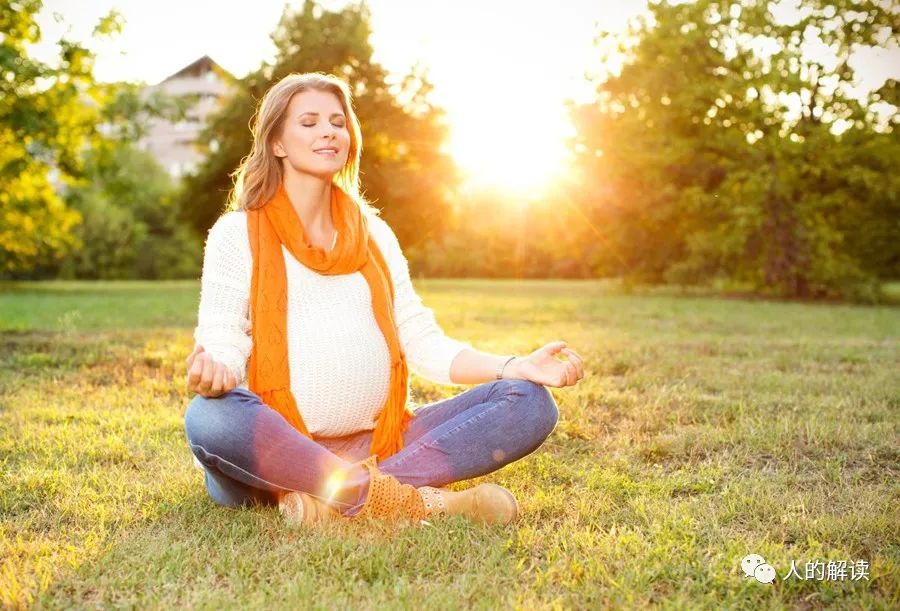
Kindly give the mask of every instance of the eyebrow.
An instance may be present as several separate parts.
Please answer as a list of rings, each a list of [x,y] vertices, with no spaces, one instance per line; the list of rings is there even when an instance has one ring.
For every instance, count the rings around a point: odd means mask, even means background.
[[[310,115],[319,116],[319,113],[315,112],[305,112],[300,115],[302,117],[306,115]],[[343,113],[334,113],[330,116],[333,117],[337,116],[340,117],[344,117]]]

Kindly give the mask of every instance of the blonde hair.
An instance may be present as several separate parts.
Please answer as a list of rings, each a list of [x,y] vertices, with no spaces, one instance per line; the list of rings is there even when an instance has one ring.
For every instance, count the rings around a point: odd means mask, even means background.
[[[334,94],[339,100],[348,123],[350,146],[346,163],[331,181],[351,197],[364,212],[379,215],[379,210],[373,207],[360,192],[359,179],[359,167],[362,148],[362,138],[358,119],[352,107],[351,94],[348,85],[341,79],[332,75],[318,72],[289,74],[270,87],[260,102],[253,117],[251,129],[253,140],[250,152],[231,175],[235,180],[229,198],[229,210],[249,210],[261,207],[274,195],[283,179],[282,161],[272,153],[271,146],[273,138],[280,134],[290,102],[297,93],[313,89]]]

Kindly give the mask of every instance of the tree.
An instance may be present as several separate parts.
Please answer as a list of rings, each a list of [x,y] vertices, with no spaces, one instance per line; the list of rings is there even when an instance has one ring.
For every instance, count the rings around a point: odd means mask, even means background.
[[[82,222],[73,229],[82,244],[81,248],[67,257],[56,271],[61,277],[93,279],[165,279],[195,277],[199,271],[203,243],[177,217],[175,202],[178,186],[151,155],[134,147],[127,140],[107,139],[102,144],[86,152],[83,177],[68,190],[65,201],[82,215]]]
[[[92,277],[118,277],[122,250],[114,248],[100,257],[99,249],[104,240],[120,240],[141,229],[130,225],[133,212],[121,209],[121,197],[116,208],[85,197],[85,184],[100,178],[97,172],[103,166],[107,175],[115,173],[117,158],[109,153],[127,151],[125,144],[140,137],[146,118],[153,116],[181,117],[185,108],[175,100],[159,95],[143,100],[136,85],[124,83],[97,83],[93,76],[94,55],[82,45],[65,39],[59,41],[61,52],[56,66],[28,58],[26,45],[40,41],[41,33],[35,18],[41,7],[40,0],[2,1],[0,7],[0,75],[0,190],[0,275],[36,277],[54,274],[63,266],[66,255],[78,256],[88,239],[87,248],[98,257],[87,256],[98,268],[88,273],[82,266],[80,274]],[[108,36],[122,30],[122,17],[113,10],[94,27],[94,37]],[[146,191],[132,184],[131,199]],[[80,265],[70,260],[64,264],[70,270]],[[90,227],[84,227],[85,214],[89,215]],[[124,155],[123,160],[129,164],[134,156]],[[104,237],[95,234],[103,226]],[[109,270],[99,269],[108,264],[112,266]]]
[[[90,97],[94,91],[93,56],[81,46],[64,39],[58,42],[61,49],[59,65],[54,67],[28,57],[25,46],[40,41],[40,30],[34,18],[41,6],[40,0],[23,0],[16,2],[1,0],[0,5],[0,30],[4,33],[0,42],[0,90],[0,219],[0,274],[27,271],[36,265],[56,261],[79,244],[70,231],[79,220],[79,215],[66,206],[53,185],[81,171],[79,153],[90,137],[97,120],[97,108],[84,103],[85,96]],[[114,13],[98,23],[94,33],[101,35],[114,31],[119,24]]]
[[[251,134],[248,127],[257,103],[269,87],[288,74],[296,72],[328,72],[344,78],[350,85],[363,133],[361,173],[363,191],[376,207],[383,207],[383,217],[392,225],[402,244],[412,246],[440,234],[447,216],[447,193],[457,181],[456,169],[451,160],[439,150],[447,131],[441,122],[442,113],[427,101],[430,86],[421,71],[415,69],[396,87],[390,87],[386,70],[372,59],[368,8],[363,4],[353,4],[336,11],[325,10],[313,2],[306,2],[296,10],[286,9],[272,38],[278,52],[273,64],[265,64],[239,81],[236,93],[210,122],[202,138],[207,156],[194,175],[188,177],[181,207],[183,216],[200,234],[204,234],[224,210],[232,182],[229,176],[251,148]]]
[[[896,129],[875,112],[886,91],[873,92],[861,100],[848,94],[854,76],[849,57],[859,46],[884,44],[897,35],[890,27],[895,16],[886,4],[868,1],[804,2],[790,21],[776,15],[775,3],[759,0],[737,2],[702,0],[683,4],[653,3],[648,18],[638,20],[628,33],[632,41],[615,47],[603,36],[599,46],[626,56],[621,72],[600,77],[597,102],[572,109],[579,136],[572,144],[588,184],[596,225],[613,228],[606,244],[597,245],[599,269],[652,281],[701,282],[721,278],[750,285],[759,291],[798,296],[875,295],[879,280],[898,259],[898,154]],[[808,52],[810,44],[826,45],[834,57]],[[881,252],[865,246],[874,238]]]

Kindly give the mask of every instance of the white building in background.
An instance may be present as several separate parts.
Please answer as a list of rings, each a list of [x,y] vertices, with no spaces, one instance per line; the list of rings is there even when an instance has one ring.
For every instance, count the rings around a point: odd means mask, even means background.
[[[140,148],[151,153],[172,176],[178,177],[193,170],[203,160],[203,155],[195,145],[209,115],[217,109],[230,92],[236,78],[207,56],[203,56],[160,82],[145,89],[144,94],[160,91],[173,96],[197,96],[197,103],[188,110],[186,120],[175,123],[158,118],[150,118],[145,136],[137,143]],[[209,141],[210,150],[217,150],[217,143]]]

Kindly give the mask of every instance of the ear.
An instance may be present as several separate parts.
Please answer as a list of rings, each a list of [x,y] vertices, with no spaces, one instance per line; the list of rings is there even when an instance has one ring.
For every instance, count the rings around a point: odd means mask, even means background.
[[[283,147],[279,141],[275,141],[272,145],[272,151],[275,156],[281,158],[286,157],[286,153]]]

